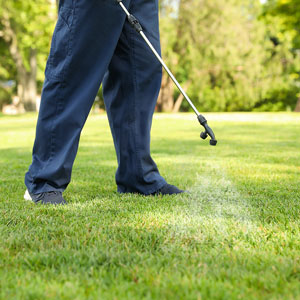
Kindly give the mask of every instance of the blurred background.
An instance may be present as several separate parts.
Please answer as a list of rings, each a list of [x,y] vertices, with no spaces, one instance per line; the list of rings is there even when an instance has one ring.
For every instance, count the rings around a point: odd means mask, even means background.
[[[300,111],[300,0],[160,0],[161,41],[164,59],[186,89],[200,111]],[[51,39],[57,17],[57,0],[0,0],[0,110],[5,114],[16,114],[38,110],[46,62],[50,49]],[[188,111],[189,107],[166,74],[164,73],[161,92],[158,100],[157,111],[170,112]],[[104,111],[101,89],[95,101],[94,111]]]

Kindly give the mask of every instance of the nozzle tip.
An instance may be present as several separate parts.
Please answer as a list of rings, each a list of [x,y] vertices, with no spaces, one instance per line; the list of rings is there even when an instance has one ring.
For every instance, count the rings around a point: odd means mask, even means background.
[[[212,146],[216,146],[217,144],[217,140],[210,140],[210,145]]]
[[[209,135],[205,132],[201,132],[200,136],[202,139],[206,139],[208,136]]]

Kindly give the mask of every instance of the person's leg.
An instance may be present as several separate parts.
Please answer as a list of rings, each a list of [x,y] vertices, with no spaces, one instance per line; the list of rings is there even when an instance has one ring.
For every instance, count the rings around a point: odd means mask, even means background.
[[[115,49],[125,21],[125,16],[116,1],[112,0],[60,0],[59,16],[52,42],[51,51],[45,73],[46,77],[43,90],[41,104],[36,132],[36,137],[33,152],[33,161],[25,177],[25,183],[30,193],[35,194],[52,191],[61,191],[65,190],[70,181],[73,163],[77,152],[80,135],[82,129]],[[124,0],[124,4],[128,6],[131,0]]]
[[[150,155],[150,133],[153,114],[155,107],[161,84],[162,69],[160,64],[138,33],[126,21],[119,42],[104,79],[103,84],[103,93],[112,133],[114,140],[118,161],[118,169],[116,175],[116,180],[118,187],[118,191],[122,193],[132,192],[136,192],[148,195],[157,191],[166,185],[166,181],[161,177],[155,164]],[[137,17],[141,23],[145,33],[158,51],[160,51],[159,29],[158,18],[158,0],[135,0],[130,3],[129,11]]]

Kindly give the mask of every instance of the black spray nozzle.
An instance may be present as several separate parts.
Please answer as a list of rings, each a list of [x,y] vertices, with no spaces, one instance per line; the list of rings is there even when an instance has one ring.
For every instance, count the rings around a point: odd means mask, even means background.
[[[205,131],[200,134],[200,136],[202,139],[206,139],[209,135],[211,139],[210,141],[210,145],[212,146],[216,146],[217,144],[217,139],[216,141],[215,136],[213,130],[208,126],[207,121],[204,116],[200,115],[198,115],[198,119],[201,125],[204,127]]]

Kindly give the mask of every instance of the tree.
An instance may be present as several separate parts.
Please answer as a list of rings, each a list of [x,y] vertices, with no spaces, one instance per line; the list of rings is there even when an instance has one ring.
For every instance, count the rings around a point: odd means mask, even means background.
[[[276,19],[276,23],[279,28],[277,35],[272,36],[278,43],[282,43],[282,36],[290,36],[292,52],[296,58],[297,56],[299,62],[300,44],[300,0],[269,0],[265,6],[265,10],[264,15],[265,19]],[[295,78],[296,85],[300,85],[299,78],[300,80],[300,66],[298,62],[295,67],[291,75]],[[300,112],[300,94],[298,94],[298,101],[295,110]],[[267,23],[270,24],[270,22]]]
[[[1,52],[6,52],[12,59],[6,57],[1,58],[2,74],[4,69],[10,69],[9,76],[15,74],[17,85],[17,93],[20,99],[20,103],[24,105],[26,110],[35,110],[36,106],[37,86],[37,78],[43,76],[38,74],[44,68],[45,62],[49,47],[51,33],[56,15],[55,10],[55,1],[51,0],[37,0],[33,1],[27,0],[18,0],[12,1],[0,0],[0,26]]]
[[[162,41],[164,54],[180,81],[188,86],[188,92],[201,110],[228,111],[236,110],[269,109],[281,110],[296,104],[294,98],[288,99],[290,94],[295,92],[293,84],[294,80],[291,75],[295,66],[296,59],[290,50],[291,46],[289,35],[283,35],[281,44],[277,45],[272,41],[272,33],[278,33],[279,29],[275,26],[271,27],[261,16],[262,6],[259,0],[252,1],[248,0],[181,0],[177,14],[171,13],[167,18],[162,14],[163,36]],[[171,82],[164,78],[161,95],[167,95],[168,103],[174,104],[174,91],[170,86]],[[170,34],[165,30],[172,19],[172,30]],[[189,109],[185,101],[182,109]],[[165,14],[167,9],[163,8]],[[282,95],[282,99],[277,95]]]

